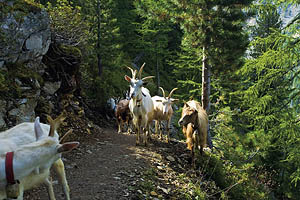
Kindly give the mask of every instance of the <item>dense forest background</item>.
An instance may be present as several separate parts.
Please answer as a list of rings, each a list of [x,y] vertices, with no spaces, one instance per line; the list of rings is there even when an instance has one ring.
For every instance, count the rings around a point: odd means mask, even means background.
[[[79,92],[91,106],[105,112],[108,98],[124,98],[129,87],[124,78],[125,74],[130,75],[127,65],[137,69],[145,62],[144,74],[156,76],[153,83],[148,86],[152,96],[160,94],[158,88],[163,87],[167,92],[176,87],[180,88],[173,95],[181,100],[178,107],[186,100],[192,98],[203,102],[209,114],[210,122],[210,133],[214,148],[213,167],[205,167],[207,176],[213,179],[217,187],[221,188],[220,199],[297,199],[300,195],[300,149],[299,90],[299,58],[300,46],[299,32],[300,14],[297,15],[284,25],[278,12],[279,8],[284,11],[288,6],[297,6],[300,1],[294,0],[252,1],[222,0],[218,1],[198,0],[167,0],[163,1],[151,0],[45,0],[33,1],[25,0],[45,8],[50,15],[52,35],[52,47],[56,45],[68,45],[79,58],[80,84]],[[201,187],[191,182],[191,187]]]

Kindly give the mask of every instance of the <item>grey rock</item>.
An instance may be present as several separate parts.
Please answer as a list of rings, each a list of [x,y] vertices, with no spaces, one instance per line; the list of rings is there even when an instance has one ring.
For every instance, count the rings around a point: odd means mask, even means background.
[[[35,113],[34,110],[37,104],[37,103],[36,99],[28,99],[26,103],[22,104],[15,108],[9,111],[8,114],[9,119],[10,119],[17,122],[15,123],[18,124],[24,122],[30,122],[34,121],[35,117]]]
[[[51,40],[50,21],[49,17],[47,13],[44,9],[39,10],[41,11],[25,13],[20,11],[14,11],[3,16],[0,27],[1,32],[0,45],[2,50],[0,52],[0,58],[1,62],[16,63],[16,62],[21,63],[26,62],[30,60],[34,60],[41,59],[44,54],[48,51]],[[16,2],[13,0],[11,0],[12,5],[8,4],[5,6],[12,6]]]
[[[0,100],[0,129],[2,129],[7,127],[6,124],[5,120],[4,120],[6,117],[6,110],[7,102],[3,100]]]
[[[45,84],[43,88],[43,90],[44,90],[46,94],[52,95],[60,88],[61,84],[61,82],[45,82]]]
[[[4,61],[0,61],[0,69],[4,67]]]
[[[25,99],[20,99],[18,102],[19,105],[24,104],[28,102],[28,99],[24,98]]]

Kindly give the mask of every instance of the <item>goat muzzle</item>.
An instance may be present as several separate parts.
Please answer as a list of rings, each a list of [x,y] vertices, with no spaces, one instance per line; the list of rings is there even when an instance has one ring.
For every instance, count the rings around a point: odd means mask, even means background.
[[[17,199],[19,197],[20,193],[20,184],[18,183],[20,183],[17,179],[14,184],[8,183],[6,186],[6,194],[9,199]]]
[[[181,126],[183,125],[183,120],[180,119],[178,122],[178,125]]]

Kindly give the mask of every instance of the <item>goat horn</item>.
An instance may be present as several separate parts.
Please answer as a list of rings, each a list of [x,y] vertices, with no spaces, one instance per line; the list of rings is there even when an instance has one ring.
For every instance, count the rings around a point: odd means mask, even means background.
[[[173,88],[171,92],[169,94],[168,98],[172,98],[171,97],[174,91],[178,89],[179,88]]]
[[[163,94],[164,99],[165,97],[165,92],[163,88],[161,87],[159,87],[161,90]]]
[[[144,67],[145,66],[145,62],[141,67],[138,74],[138,78],[141,79],[141,75]]]
[[[65,117],[66,113],[65,111],[54,120],[52,119],[50,115],[47,115],[47,119],[50,125],[50,127],[49,136],[53,137],[54,135],[55,130],[57,130],[57,129],[66,117],[66,115]]]
[[[51,116],[47,115],[47,119],[49,124],[50,124],[50,127],[49,136],[53,137],[54,136],[55,126],[54,120],[53,120]]]
[[[127,68],[131,71],[132,75],[133,80],[134,79],[136,74],[136,70],[134,70],[130,67],[127,66]]]
[[[143,81],[147,79],[154,78],[156,76],[148,76],[143,78],[142,77],[142,81]]]
[[[71,134],[73,131],[73,129],[71,129],[66,133],[65,133],[63,137],[60,139],[60,143],[63,143],[67,136]]]

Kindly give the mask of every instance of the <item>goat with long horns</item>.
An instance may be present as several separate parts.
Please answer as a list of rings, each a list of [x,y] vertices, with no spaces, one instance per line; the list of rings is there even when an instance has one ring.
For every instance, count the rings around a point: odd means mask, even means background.
[[[151,138],[149,130],[149,125],[153,118],[154,107],[149,90],[148,89],[144,87],[147,83],[146,79],[150,79],[155,77],[153,76],[149,76],[142,78],[141,76],[145,63],[144,63],[138,72],[138,77],[136,77],[137,71],[129,67],[126,67],[131,70],[132,76],[132,78],[128,77],[130,76],[125,75],[125,80],[127,80],[130,84],[130,93],[129,98],[130,96],[129,108],[133,116],[133,123],[136,130],[137,136],[136,141],[136,145],[140,145],[140,132],[142,131],[144,134],[144,143],[146,147],[149,139]]]

